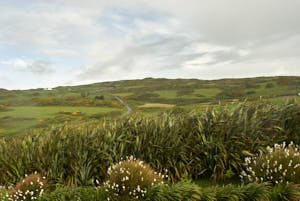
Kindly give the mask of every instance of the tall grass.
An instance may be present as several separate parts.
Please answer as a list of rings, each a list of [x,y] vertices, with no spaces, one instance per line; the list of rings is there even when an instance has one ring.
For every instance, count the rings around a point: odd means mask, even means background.
[[[280,107],[267,103],[242,103],[235,106],[229,105],[208,109],[202,113],[186,113],[182,112],[178,114],[176,112],[164,113],[155,117],[148,117],[135,115],[116,120],[103,120],[99,122],[78,125],[70,124],[47,130],[36,130],[24,137],[0,139],[0,171],[7,174],[0,174],[0,184],[16,183],[25,174],[29,174],[36,171],[44,175],[53,182],[71,185],[91,185],[95,179],[104,181],[108,167],[126,157],[131,155],[146,162],[157,171],[169,170],[170,180],[178,180],[184,173],[195,179],[202,177],[212,177],[215,181],[224,179],[228,172],[239,175],[245,157],[250,156],[267,146],[289,140],[300,143],[299,131],[300,127],[300,106],[299,102],[287,103]]]

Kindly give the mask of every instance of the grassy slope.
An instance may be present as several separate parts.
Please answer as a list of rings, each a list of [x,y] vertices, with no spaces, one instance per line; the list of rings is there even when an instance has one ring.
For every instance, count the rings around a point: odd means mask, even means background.
[[[13,107],[8,111],[0,112],[0,122],[1,126],[0,131],[0,135],[10,135],[20,133],[25,130],[31,127],[37,126],[42,123],[46,120],[50,118],[51,119],[60,118],[62,122],[69,119],[68,115],[59,115],[58,113],[63,111],[74,112],[80,112],[83,114],[78,116],[79,119],[82,116],[89,116],[94,115],[103,114],[115,111],[120,111],[120,108],[102,107],[77,107],[55,106],[42,107],[32,106],[21,106],[19,107]],[[72,118],[75,115],[71,115]]]
[[[147,109],[143,109],[136,107],[148,103],[158,103],[173,104],[189,110],[194,108],[198,105],[206,106],[215,104],[221,101],[230,102],[235,99],[257,99],[262,96],[271,100],[279,104],[284,101],[288,97],[295,97],[300,91],[300,77],[259,77],[261,78],[237,79],[226,79],[209,81],[192,79],[155,79],[149,78],[141,80],[128,80],[112,82],[98,83],[87,85],[77,86],[57,87],[50,91],[41,89],[23,90],[8,91],[0,89],[0,103],[10,103],[14,101],[24,102],[29,101],[33,98],[60,97],[60,98],[73,97],[80,97],[82,92],[88,92],[87,97],[92,99],[96,96],[104,96],[106,100],[115,100],[113,96],[118,96],[125,100],[135,111],[150,115],[165,110],[165,108]],[[56,114],[60,111],[66,110],[71,111],[81,111],[87,116],[119,110],[126,111],[125,107],[123,110],[117,107],[67,107],[58,105],[54,107],[38,107],[32,106],[14,107],[10,107],[11,111],[0,111],[0,135],[17,132],[38,125],[41,118],[57,118]],[[220,94],[224,93],[230,96],[224,99]],[[274,85],[270,88],[266,88],[266,85],[271,83]],[[238,91],[239,93],[233,94]],[[9,118],[3,119],[5,117]]]
[[[23,106],[19,107],[12,107],[11,110],[3,112],[0,113],[0,117],[10,116],[22,118],[34,118],[36,119],[53,117],[58,113],[61,111],[77,112],[81,112],[90,115],[101,113],[104,113],[118,110],[117,108],[103,107],[76,107],[56,106],[47,106],[43,107],[33,106]]]

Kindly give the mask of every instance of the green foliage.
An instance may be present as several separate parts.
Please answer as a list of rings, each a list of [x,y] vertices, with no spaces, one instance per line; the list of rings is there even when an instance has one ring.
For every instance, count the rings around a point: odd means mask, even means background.
[[[149,93],[148,91],[144,92],[146,91],[142,92],[141,92],[131,95],[127,96],[124,98],[128,100],[143,101],[151,101],[156,100],[160,101],[162,99],[158,97],[160,96],[159,95],[154,93]]]
[[[9,190],[5,189],[4,187],[0,186],[0,200],[1,200],[5,201],[4,200],[8,198],[5,196],[9,194]]]
[[[299,147],[291,142],[288,147],[284,142],[282,145],[275,144],[274,148],[267,147],[267,153],[262,153],[262,152],[258,155],[254,157],[249,157],[245,158],[245,164],[246,172],[242,172],[241,176],[244,180],[252,182],[270,182],[274,184],[282,183],[285,184],[291,183],[291,182],[299,184],[300,182],[300,154]]]
[[[122,112],[120,111],[110,111],[112,112],[103,113],[99,113],[91,115],[90,118],[94,118],[98,119],[102,118],[107,117],[113,118],[118,117],[122,115]]]
[[[183,180],[175,184],[169,185],[158,185],[153,187],[148,190],[144,197],[137,200],[146,201],[181,201],[185,200],[190,201],[260,201],[298,201],[300,198],[300,186],[294,184],[282,185],[282,184],[272,187],[266,183],[250,183],[246,185],[236,185],[214,186],[200,187],[188,180]],[[73,187],[57,186],[54,191],[45,193],[36,200],[41,201],[68,201],[72,200],[93,201],[101,201],[108,200],[108,194],[103,187]],[[9,201],[6,196],[9,191],[0,187],[0,199],[2,200]]]
[[[291,184],[285,185],[279,184],[274,187],[271,192],[271,200],[274,201],[299,201],[300,199],[300,187],[299,185]]]
[[[9,103],[10,106],[80,106],[93,107],[98,106],[117,107],[121,107],[122,105],[117,101],[113,100],[109,100],[89,98],[85,96],[84,97],[70,96],[68,97],[36,97],[32,98],[20,99],[11,100]]]
[[[99,100],[104,100],[104,96],[102,95],[97,95],[99,96],[95,96],[94,99]]]
[[[38,201],[71,201],[75,200],[80,201],[106,201],[107,199],[107,194],[104,190],[103,188],[98,188],[96,189],[92,187],[79,187],[75,188],[67,187],[58,187],[52,192],[43,194],[40,198],[39,196]]]
[[[200,188],[196,185],[192,183],[189,181],[183,181],[176,184],[170,185],[161,185],[151,188],[149,192],[148,192],[143,200],[148,201],[180,201],[184,200],[191,201],[202,200],[213,201],[215,200],[213,192],[210,190],[205,190]]]
[[[243,200],[246,201],[258,201],[269,200],[271,188],[267,183],[259,183],[261,184],[255,183],[250,183],[246,185],[242,185],[239,187],[243,193]]]
[[[3,111],[7,111],[8,110],[8,106],[4,104],[0,104],[0,112]]]
[[[278,85],[282,85],[293,86],[293,85],[296,86],[298,85],[298,87],[300,83],[298,77],[286,76],[279,76],[281,77],[277,77],[276,81]]]
[[[199,201],[265,201],[289,200],[293,201],[299,200],[299,186],[290,184],[286,186],[276,186],[272,188],[267,184],[263,183],[259,184],[255,183],[252,183],[245,185],[236,186],[231,184],[223,186],[211,186],[202,188],[194,184],[189,181],[182,181],[178,183],[171,185],[163,185],[157,186],[153,188],[148,192],[143,200],[148,201],[182,201],[180,200]]]
[[[127,160],[121,161],[113,166],[109,167],[107,174],[108,176],[106,181],[104,184],[105,189],[109,192],[109,196],[112,200],[129,201],[134,200],[138,200],[144,197],[147,192],[151,187],[165,183],[162,181],[166,176],[160,173],[158,175],[150,166],[146,164],[142,161],[134,159],[133,157],[129,157]]]
[[[80,92],[80,96],[83,98],[85,98],[89,96],[90,94],[91,93],[87,90],[81,90]]]
[[[243,192],[241,188],[237,188],[236,186],[230,184],[225,186],[219,187],[217,187],[216,192],[216,200],[221,201],[238,201],[239,199],[244,197],[244,196]]]
[[[194,93],[194,89],[188,88],[179,90],[176,92],[176,96],[181,96],[190,95]]]
[[[274,86],[274,84],[272,83],[267,83],[265,86],[265,88],[273,88]]]
[[[269,192],[271,188],[266,184],[261,184],[251,183],[247,185],[235,186],[231,184],[223,186],[217,186],[216,189],[216,200],[221,201],[241,201],[239,200],[248,201],[256,201],[269,200]]]
[[[227,88],[223,89],[223,91],[217,94],[216,97],[218,100],[229,99],[240,99],[244,97],[245,95],[244,89],[242,88]]]
[[[250,90],[252,91],[247,91],[246,94],[248,95],[252,95],[256,93],[257,92]]]
[[[36,130],[27,136],[17,138],[0,140],[0,171],[8,173],[0,175],[1,184],[18,182],[23,174],[36,170],[55,182],[73,185],[88,185],[92,183],[93,179],[98,178],[101,182],[105,178],[108,167],[126,157],[132,155],[146,162],[155,169],[161,172],[166,168],[172,181],[178,180],[185,174],[194,179],[206,177],[212,178],[216,181],[223,180],[228,176],[239,175],[243,168],[244,158],[259,152],[263,147],[289,139],[300,142],[298,132],[300,128],[297,121],[300,117],[299,103],[288,103],[280,107],[267,103],[260,102],[255,104],[243,103],[236,106],[228,105],[208,109],[204,112],[187,113],[183,111],[164,113],[158,116],[149,117],[134,115],[120,119],[108,120],[104,119],[99,122],[92,123],[72,124],[68,123],[63,126],[50,129]],[[231,170],[232,174],[228,175]]]

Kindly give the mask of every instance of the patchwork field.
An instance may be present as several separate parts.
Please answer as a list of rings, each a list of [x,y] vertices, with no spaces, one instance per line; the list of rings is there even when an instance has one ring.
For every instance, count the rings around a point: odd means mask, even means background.
[[[258,78],[236,79],[208,80],[186,79],[160,79],[149,78],[138,80],[127,80],[112,82],[97,83],[88,85],[74,86],[63,86],[54,88],[50,90],[39,89],[23,90],[10,90],[0,89],[0,136],[9,136],[23,133],[29,129],[39,127],[43,127],[60,124],[69,121],[87,121],[104,117],[114,117],[126,115],[128,109],[123,103],[131,108],[130,114],[158,115],[160,113],[172,109],[205,111],[206,108],[216,105],[230,103],[236,104],[245,100],[250,101],[266,100],[271,101],[277,104],[283,104],[289,99],[299,99],[300,85],[300,77],[260,77]],[[78,112],[78,115],[72,115],[73,112]],[[122,102],[115,97],[121,98]]]

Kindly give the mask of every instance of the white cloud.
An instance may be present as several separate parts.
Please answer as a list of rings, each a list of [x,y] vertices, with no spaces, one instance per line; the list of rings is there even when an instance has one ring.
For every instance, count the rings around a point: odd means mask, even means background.
[[[44,74],[53,73],[54,71],[54,69],[51,62],[47,61],[39,60],[37,60],[31,63],[31,64],[27,66],[26,71],[37,74]]]
[[[28,0],[21,5],[7,3],[0,6],[0,49],[10,50],[14,53],[5,52],[5,58],[10,58],[0,63],[12,66],[16,71],[30,72],[34,75],[47,74],[52,73],[56,75],[47,83],[65,83],[65,80],[72,83],[91,82],[122,79],[131,79],[151,76],[156,77],[166,76],[173,77],[219,78],[228,77],[287,74],[300,75],[299,69],[300,43],[300,2],[295,0],[286,1],[260,0],[245,1],[229,0],[220,1],[216,0],[207,1],[203,0],[164,0],[160,1],[140,0],[114,0],[110,1],[88,0],[64,0],[42,1]],[[70,65],[82,66],[75,71],[69,70],[64,71],[65,75],[59,75],[60,71],[54,72],[54,65],[49,61],[72,70]],[[26,55],[28,59],[13,59]],[[76,64],[76,60],[80,60],[81,64]]]
[[[11,66],[12,67],[17,71],[24,72],[28,72],[41,75],[42,74],[46,74],[55,72],[54,68],[51,62],[42,60],[28,61],[26,61],[22,59],[13,59],[15,60],[1,61],[0,60],[0,64],[5,65]]]
[[[46,49],[41,51],[46,54],[51,56],[64,57],[69,57],[80,56],[80,53],[77,52],[73,50],[63,49]]]
[[[13,66],[13,67],[18,69],[19,68],[23,68],[27,66],[28,64],[27,62],[22,59],[13,59],[15,60],[0,61],[0,64]]]

